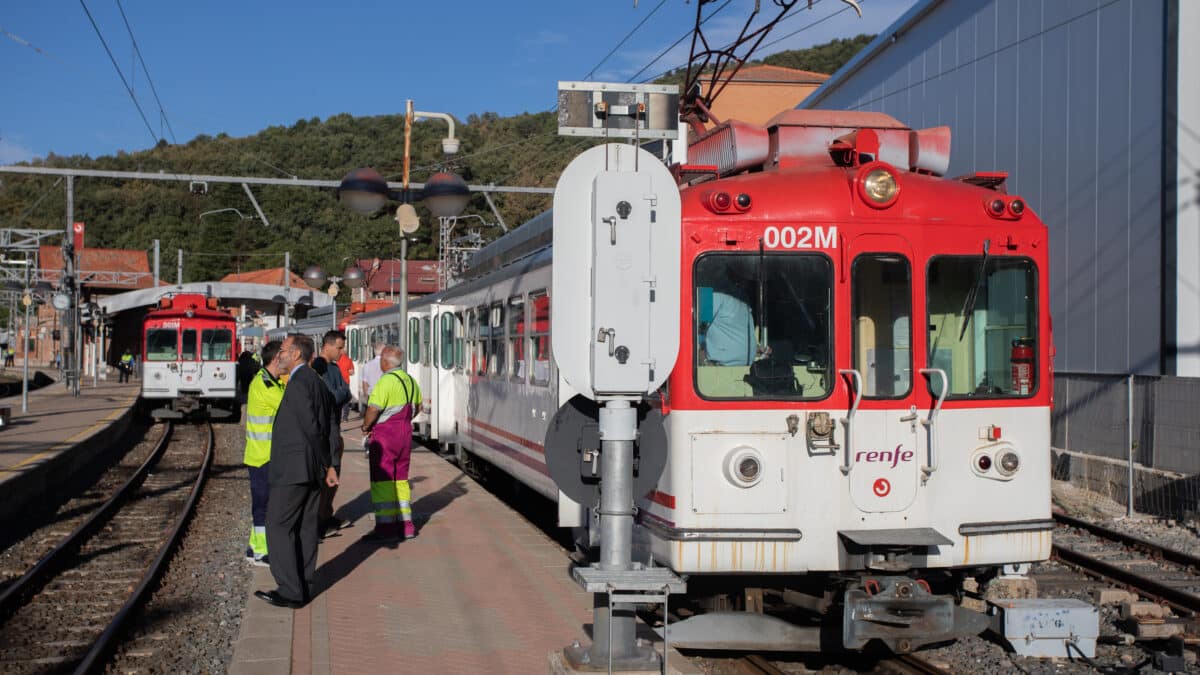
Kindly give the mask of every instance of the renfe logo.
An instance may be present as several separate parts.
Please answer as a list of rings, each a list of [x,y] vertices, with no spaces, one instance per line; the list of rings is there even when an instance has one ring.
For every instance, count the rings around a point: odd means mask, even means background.
[[[883,478],[878,478],[874,483],[872,488],[875,495],[882,498],[888,495],[891,489],[890,482]]]
[[[855,456],[855,462],[879,463],[890,464],[890,468],[895,468],[900,462],[907,462],[913,459],[914,455],[914,451],[910,450],[903,450],[902,445],[898,445],[895,450],[891,451],[884,450],[858,451]]]

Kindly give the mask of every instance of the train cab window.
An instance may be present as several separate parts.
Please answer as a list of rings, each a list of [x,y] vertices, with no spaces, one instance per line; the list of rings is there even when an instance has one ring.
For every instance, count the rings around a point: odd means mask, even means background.
[[[911,388],[912,368],[911,339],[911,270],[907,258],[896,254],[869,254],[860,256],[854,261],[852,270],[853,316],[853,366],[863,378],[863,396],[869,398],[898,398],[907,395]]]
[[[419,352],[420,346],[420,323],[417,317],[409,318],[408,335],[408,362],[414,364],[418,363],[420,356]]]
[[[824,255],[804,253],[760,253],[706,254],[697,260],[694,271],[694,339],[696,390],[705,399],[820,399],[829,394],[832,382],[832,347],[831,302],[833,277],[831,261]]]
[[[449,312],[443,312],[439,318],[439,329],[438,346],[440,369],[449,370],[455,368],[456,324],[456,318],[454,314]]]
[[[180,360],[197,360],[197,329],[185,329],[182,333],[182,338],[180,348]]]
[[[172,328],[151,328],[146,331],[146,361],[175,361],[178,356],[178,350],[177,341],[178,335],[176,330]]]
[[[525,356],[525,320],[524,297],[509,298],[508,309],[508,324],[507,328],[508,358],[512,366],[512,380],[519,382],[525,382],[527,375],[527,368]]]
[[[465,367],[466,357],[466,339],[464,333],[465,326],[463,313],[457,312],[454,315],[455,328],[454,345],[454,366],[455,370],[460,371]]]
[[[225,329],[204,329],[201,334],[201,360],[222,360],[226,361],[233,360],[233,335],[231,330]]]
[[[929,263],[927,296],[930,367],[945,370],[949,383],[948,398],[987,398],[1032,396],[1037,387],[1034,359],[1037,330],[1037,280],[1033,262],[1027,258],[976,256],[934,257]],[[940,380],[936,377],[930,379],[931,393],[940,394]]]
[[[420,361],[422,365],[428,366],[431,362],[431,321],[429,317],[422,317],[421,322],[421,356]]]
[[[550,299],[544,290],[530,293],[529,302],[531,306],[529,332],[530,359],[532,362],[531,379],[532,384],[543,386],[548,385],[551,379],[550,338]]]
[[[491,307],[490,316],[489,347],[490,361],[489,374],[498,377],[505,377],[507,365],[505,358],[506,354],[506,338],[504,330],[504,304],[496,303]]]

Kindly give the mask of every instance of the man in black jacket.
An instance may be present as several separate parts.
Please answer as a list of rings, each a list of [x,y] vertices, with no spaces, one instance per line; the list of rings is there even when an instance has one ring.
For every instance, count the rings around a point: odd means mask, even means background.
[[[268,503],[266,528],[271,570],[279,588],[272,591],[256,591],[255,595],[273,605],[291,608],[300,608],[311,599],[311,586],[315,572],[319,533],[317,517],[322,484],[334,486],[338,479],[332,465],[331,434],[337,423],[333,418],[333,406],[328,389],[320,378],[308,365],[314,356],[315,346],[308,336],[293,335],[286,338],[278,357],[287,362],[290,373],[285,392],[272,428],[272,455],[269,470],[270,497]]]
[[[312,362],[312,368],[323,380],[331,395],[334,408],[334,418],[335,432],[331,438],[332,466],[340,478],[340,466],[344,448],[342,442],[339,426],[345,406],[351,398],[350,388],[337,364],[345,350],[346,336],[342,331],[332,330],[324,334],[320,348],[320,355]],[[336,486],[325,486],[322,491],[318,514],[318,524],[322,537],[347,525],[346,521],[334,516],[333,503],[337,490]]]

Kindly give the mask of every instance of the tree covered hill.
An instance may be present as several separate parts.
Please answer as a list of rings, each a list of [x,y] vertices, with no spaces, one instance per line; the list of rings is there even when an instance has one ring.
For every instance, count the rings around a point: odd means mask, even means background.
[[[232,210],[200,217],[205,212],[234,208],[251,217],[255,210],[239,184],[209,184],[206,194],[196,194],[180,183],[79,178],[75,179],[75,219],[87,222],[87,246],[149,250],[155,238],[162,242],[164,278],[173,279],[172,263],[177,249],[185,251],[185,281],[217,279],[228,273],[282,265],[285,250],[290,253],[294,271],[315,263],[329,270],[340,270],[343,257],[391,257],[399,254],[398,227],[387,211],[371,216],[359,216],[338,205],[333,190],[278,186],[251,187],[271,224],[241,219]],[[99,157],[51,155],[33,164],[65,168],[337,180],[354,167],[373,166],[391,180],[400,179],[403,151],[403,115],[360,117],[341,114],[325,119],[299,120],[290,126],[272,126],[250,137],[199,136],[182,145],[161,144],[150,150]],[[447,128],[438,120],[415,123],[412,144],[412,181],[420,182],[441,168],[459,172],[469,183],[552,187],[568,162],[596,140],[557,136],[554,112],[528,113],[507,117],[488,112],[470,116],[456,131],[461,141],[460,154],[448,160],[441,155],[440,141]],[[0,226],[59,230],[64,226],[65,190],[55,177],[6,175],[0,188]],[[871,39],[866,35],[770,56],[760,62],[831,73]],[[549,195],[497,194],[493,198],[511,228],[550,206]],[[436,257],[436,221],[418,205],[423,226],[410,244],[410,257],[430,259]],[[467,210],[491,222],[495,219],[481,198],[474,199]],[[500,234],[499,227],[481,231],[488,240]],[[475,227],[479,221],[470,218],[458,226],[464,230]]]

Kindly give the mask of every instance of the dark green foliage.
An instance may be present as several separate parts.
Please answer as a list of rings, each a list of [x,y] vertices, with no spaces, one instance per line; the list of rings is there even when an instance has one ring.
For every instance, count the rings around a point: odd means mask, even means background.
[[[176,249],[185,250],[185,281],[217,279],[231,272],[282,266],[284,251],[290,251],[294,272],[316,263],[338,275],[343,257],[391,257],[399,254],[398,228],[392,217],[395,206],[371,216],[359,216],[340,206],[332,189],[275,186],[251,187],[271,224],[268,228],[258,220],[242,220],[232,211],[200,217],[200,213],[231,207],[253,217],[255,210],[240,185],[209,183],[206,194],[193,194],[186,183],[78,178],[75,182],[75,219],[87,222],[87,246],[149,250],[155,238],[161,241],[163,278],[174,281]],[[196,174],[339,180],[349,169],[372,165],[390,180],[401,180],[404,118],[397,115],[357,118],[341,113],[326,120],[299,120],[290,127],[274,126],[246,138],[201,135],[184,144],[95,158],[50,156],[33,164],[52,167]],[[442,156],[440,141],[447,131],[444,122],[420,121],[413,126],[411,181],[420,182],[442,169],[470,176],[470,183],[553,187],[566,162],[595,141],[558,137],[554,113],[525,114],[504,118],[494,113],[482,113],[457,126],[462,149],[450,161]],[[0,223],[9,228],[60,229],[65,225],[65,190],[55,177],[8,175],[0,192]],[[549,195],[496,194],[493,198],[511,228],[549,207]],[[412,259],[436,258],[436,221],[418,205],[423,224],[409,248]],[[491,222],[496,220],[481,197],[474,198],[467,210]],[[480,225],[473,217],[459,224],[456,236]],[[489,240],[501,234],[500,228],[485,228],[480,232]]]

